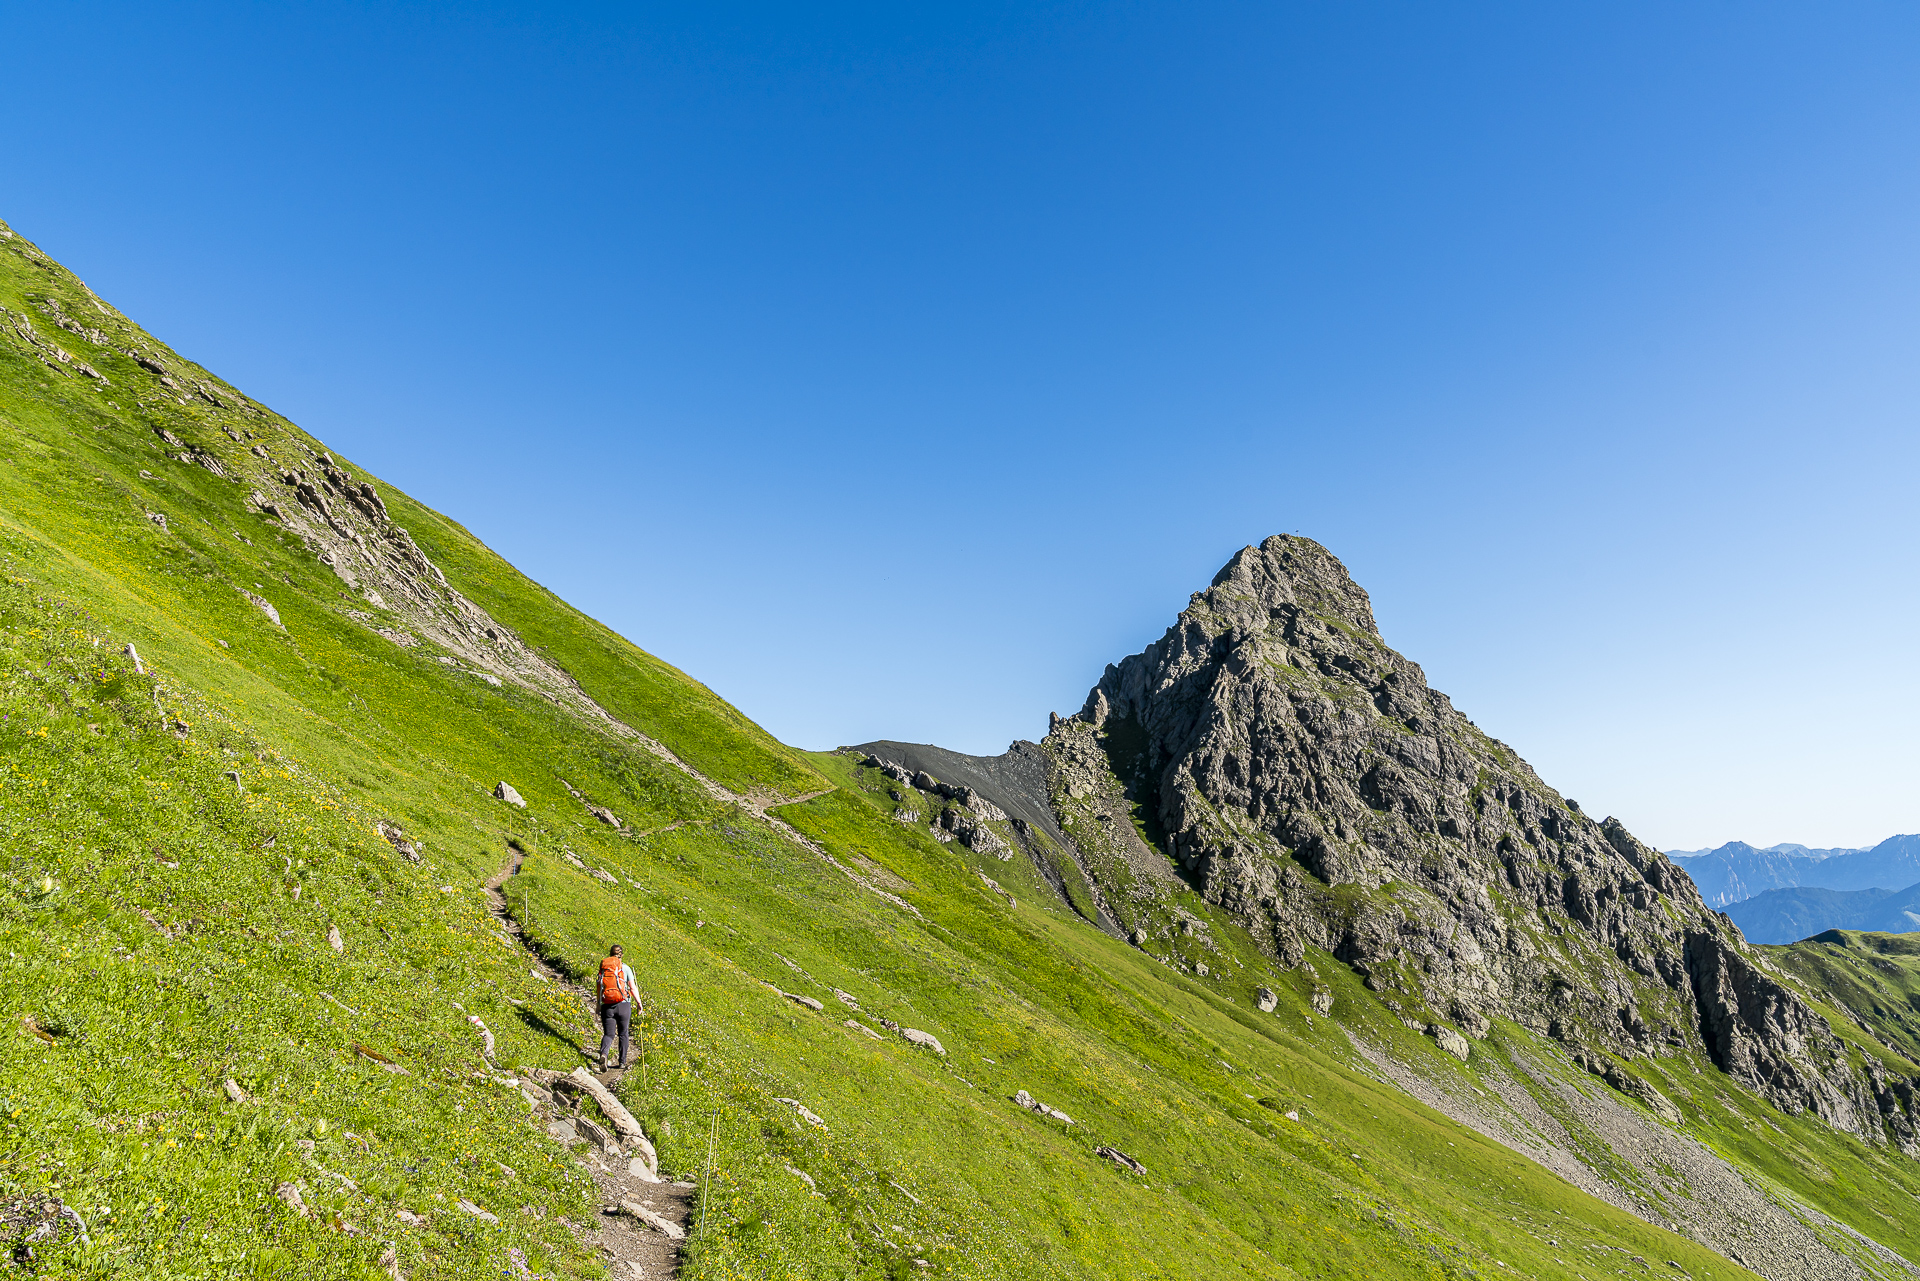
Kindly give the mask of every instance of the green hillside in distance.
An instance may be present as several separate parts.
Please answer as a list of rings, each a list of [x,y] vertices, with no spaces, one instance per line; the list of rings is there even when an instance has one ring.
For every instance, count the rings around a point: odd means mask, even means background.
[[[1285,967],[1198,893],[1169,888],[1162,902],[1206,952],[1159,956],[1093,926],[1046,861],[1012,856],[1013,820],[982,819],[996,839],[952,840],[924,820],[945,795],[905,785],[860,753],[805,753],[783,746],[710,691],[532,584],[456,523],[409,500],[131,323],[11,229],[0,225],[0,1015],[0,1253],[24,1274],[73,1277],[1338,1278],[1897,1276],[1920,1251],[1920,1176],[1908,1155],[1761,1102],[1689,1049],[1619,1063],[1611,1079],[1525,1027],[1497,1018],[1461,1062],[1320,948]],[[626,1162],[591,1137],[614,1118],[548,1088],[598,1036],[581,986],[611,943],[622,942],[642,987],[641,1060],[612,1087],[653,1144],[661,1176],[690,1185],[678,1258],[635,1272],[617,1257],[652,1231],[605,1208]],[[1909,1048],[1838,1019],[1850,1055],[1910,1075]]]
[[[1826,1005],[1830,1022],[1846,1022],[1881,1044],[1886,1052],[1920,1062],[1920,935],[1830,930],[1799,942],[1765,949],[1785,971],[1801,981],[1802,989]]]

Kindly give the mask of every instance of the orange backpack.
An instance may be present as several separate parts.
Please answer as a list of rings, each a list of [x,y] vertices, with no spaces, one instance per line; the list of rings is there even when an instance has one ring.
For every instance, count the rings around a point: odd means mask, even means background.
[[[603,959],[600,965],[599,979],[601,996],[603,1004],[615,1004],[628,999],[628,995],[624,990],[623,973],[623,962],[621,958],[610,956]]]

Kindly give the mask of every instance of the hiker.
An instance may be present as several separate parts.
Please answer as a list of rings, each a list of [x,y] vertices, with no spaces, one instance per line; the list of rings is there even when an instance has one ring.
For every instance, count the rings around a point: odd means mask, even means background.
[[[617,1034],[620,1053],[619,1070],[626,1070],[628,1060],[631,1018],[637,1006],[637,985],[633,971],[623,961],[622,946],[615,944],[600,966],[597,988],[598,1007],[603,1033],[600,1050],[603,1071],[607,1069],[609,1053]]]

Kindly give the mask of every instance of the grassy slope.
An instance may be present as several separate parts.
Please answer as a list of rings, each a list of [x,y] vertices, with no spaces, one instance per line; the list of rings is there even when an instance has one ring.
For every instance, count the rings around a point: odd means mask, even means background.
[[[1829,1017],[1837,1028],[1868,1044],[1892,1061],[1920,1062],[1920,936],[1834,930],[1797,943],[1766,948],[1767,956],[1803,981],[1831,1005],[1840,1004],[1872,1028],[1878,1042],[1863,1035],[1850,1018],[1836,1010]],[[1879,1042],[1892,1046],[1897,1053],[1889,1054]]]
[[[0,1068],[6,1099],[0,1192],[54,1187],[75,1206],[112,1206],[67,1266],[144,1275],[359,1275],[392,1240],[408,1276],[475,1276],[516,1246],[553,1275],[597,1274],[557,1219],[591,1213],[577,1167],[525,1123],[518,1095],[480,1078],[472,1011],[502,1039],[500,1062],[571,1067],[584,1018],[488,928],[477,887],[518,839],[531,852],[510,893],[543,949],[577,971],[620,938],[648,990],[647,1069],[625,1087],[674,1172],[714,1172],[686,1272],[693,1277],[913,1275],[1032,1276],[1332,1276],[1599,1275],[1576,1247],[1597,1242],[1716,1277],[1744,1275],[1721,1259],[1602,1204],[1370,1079],[1327,1019],[1310,1024],[1300,974],[1271,975],[1243,937],[1214,922],[1237,964],[1213,982],[1187,979],[1053,909],[1029,874],[903,828],[851,761],[784,749],[707,691],[578,615],[500,563],[460,528],[388,492],[387,501],[459,587],[570,669],[601,702],[729,785],[795,794],[831,784],[839,790],[782,811],[793,824],[917,904],[917,921],[746,814],[720,808],[679,774],[512,688],[492,689],[379,638],[342,615],[338,581],[206,470],[167,460],[150,427],[208,441],[208,420],[124,356],[48,325],[39,295],[126,338],[65,273],[25,257],[19,240],[0,245],[0,302],[112,379],[107,390],[0,339],[0,549],[9,575],[0,598],[0,822],[9,838],[0,895]],[[946,1043],[947,1057],[843,1026],[847,1016],[924,1028]],[[617,805],[629,830],[595,824],[552,781],[557,773]],[[1343,968],[1322,957],[1319,968],[1352,1018],[1381,1014]],[[426,864],[406,864],[371,828],[384,816],[426,842]],[[279,1180],[302,1179],[323,1216],[301,1222],[270,1197]],[[1076,1118],[1071,1129],[1015,1108],[1006,1097],[1022,1087]],[[1450,1072],[1430,1043],[1380,1019],[1376,1034]],[[235,590],[257,582],[283,614],[277,630]],[[522,814],[487,795],[495,779],[513,779],[532,803]],[[1104,1142],[1145,1162],[1144,1180],[1092,1156]],[[767,982],[826,1001],[824,1016],[775,996]],[[450,1208],[463,1196],[502,1215],[496,1228]],[[1807,1136],[1827,1166],[1850,1154],[1833,1136]],[[117,650],[132,638],[156,675],[137,677]],[[984,890],[973,862],[1016,892],[1018,907]],[[1260,981],[1282,994],[1275,1016],[1251,1008]],[[619,876],[611,886],[565,862],[566,852]],[[779,1098],[797,1098],[828,1122],[815,1130]],[[432,1213],[428,1228],[402,1228],[396,1207]],[[388,1074],[355,1046],[399,1060],[411,1075]],[[219,1090],[231,1075],[252,1098],[235,1106]]]
[[[387,502],[395,520],[408,528],[424,551],[478,604],[499,617],[510,619],[523,638],[572,674],[590,696],[616,716],[666,744],[693,767],[739,793],[796,797],[825,786],[798,752],[783,745],[705,687],[570,606],[490,552],[461,526],[392,490]]]

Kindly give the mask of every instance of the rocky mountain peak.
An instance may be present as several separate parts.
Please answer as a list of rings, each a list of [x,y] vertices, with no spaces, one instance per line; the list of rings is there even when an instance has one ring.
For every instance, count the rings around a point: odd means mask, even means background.
[[[1083,776],[1089,760],[1103,760],[1176,870],[1208,900],[1232,913],[1282,964],[1299,964],[1311,944],[1354,967],[1372,989],[1410,1015],[1482,1034],[1498,1016],[1565,1043],[1576,1056],[1649,1054],[1664,1046],[1691,1045],[1783,1108],[1813,1111],[1862,1136],[1879,1136],[1881,1114],[1903,1145],[1915,1144],[1915,1126],[1883,1090],[1854,1069],[1824,1021],[1777,979],[1726,919],[1708,909],[1688,876],[1612,818],[1599,822],[1545,784],[1511,748],[1481,732],[1379,635],[1367,594],[1328,550],[1305,538],[1278,536],[1238,552],[1157,642],[1107,669],[1078,715],[1056,722],[1043,745],[1063,779]]]
[[[1353,580],[1344,565],[1321,545],[1303,537],[1276,535],[1238,552],[1215,576],[1208,591],[1197,595],[1216,616],[1243,618],[1248,626],[1258,627],[1287,606],[1339,622],[1371,636],[1379,635],[1367,593]]]

